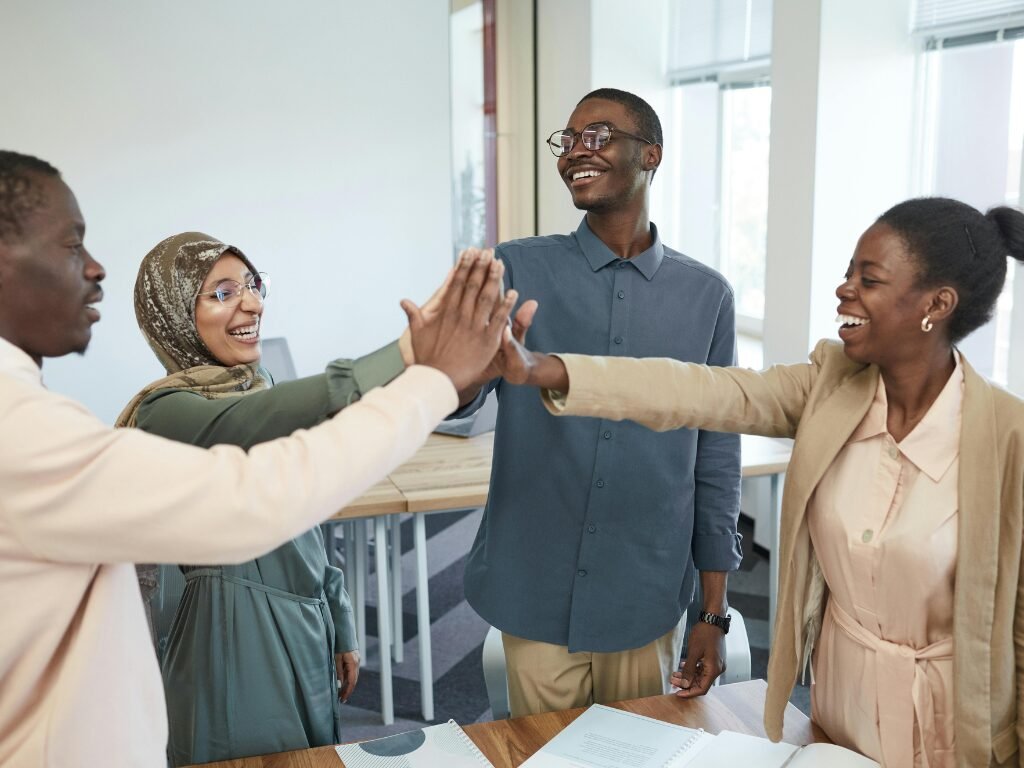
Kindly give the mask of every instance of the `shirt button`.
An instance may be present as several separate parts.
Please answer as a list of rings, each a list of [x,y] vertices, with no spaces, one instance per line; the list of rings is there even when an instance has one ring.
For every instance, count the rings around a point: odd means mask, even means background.
[[[603,438],[607,440],[611,438],[611,432],[606,430],[603,434]]]
[[[623,290],[619,290],[617,293],[618,298],[623,300],[625,296],[625,292]]]
[[[591,523],[588,527],[588,532],[593,534],[596,530],[596,526],[592,524]]]
[[[587,571],[583,569],[579,569],[581,570],[578,570],[578,574],[580,577],[584,577],[587,575]]]
[[[893,459],[897,459],[900,453],[898,448],[894,446],[890,446],[889,451],[889,456]]]
[[[873,530],[869,529],[865,529],[862,534],[862,542],[866,544],[871,542],[873,538]]]
[[[599,488],[603,488],[605,484],[606,483],[602,480],[604,479],[600,479],[596,481],[596,486]]]
[[[620,336],[616,336],[613,340],[615,344],[621,344],[622,342],[622,337]]]

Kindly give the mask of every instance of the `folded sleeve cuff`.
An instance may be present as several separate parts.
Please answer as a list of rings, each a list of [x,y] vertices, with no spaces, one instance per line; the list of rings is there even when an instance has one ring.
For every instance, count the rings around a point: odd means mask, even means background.
[[[741,536],[737,533],[703,534],[695,532],[693,539],[693,553],[695,567],[701,571],[734,571],[738,569],[742,559]]]

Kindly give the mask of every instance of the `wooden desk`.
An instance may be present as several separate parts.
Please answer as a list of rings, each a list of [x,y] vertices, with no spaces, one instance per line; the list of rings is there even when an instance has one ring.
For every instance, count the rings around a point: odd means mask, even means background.
[[[483,507],[487,499],[493,451],[494,433],[488,432],[473,437],[465,438],[433,433],[415,456],[392,473],[390,479],[405,497],[409,511],[414,513]]]
[[[616,703],[614,707],[692,728],[703,728],[712,733],[728,730],[764,737],[762,718],[766,686],[762,679],[712,688],[705,698],[682,700],[672,695],[651,697]],[[583,712],[582,708],[551,713],[463,726],[466,733],[496,768],[516,768]],[[332,746],[315,748],[208,764],[206,768],[339,768],[344,765]],[[798,745],[828,740],[818,728],[812,725],[806,716],[790,704],[786,710],[783,740]]]

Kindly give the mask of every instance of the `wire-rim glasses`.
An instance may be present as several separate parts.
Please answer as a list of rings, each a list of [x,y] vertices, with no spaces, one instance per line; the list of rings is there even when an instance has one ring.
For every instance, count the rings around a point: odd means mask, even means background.
[[[198,293],[196,297],[208,296],[215,299],[221,303],[230,306],[240,303],[244,290],[249,290],[260,303],[266,298],[270,283],[269,277],[267,273],[260,272],[255,275],[244,285],[232,279],[227,279],[220,282],[215,289]]]
[[[605,123],[590,123],[578,132],[565,129],[553,132],[548,139],[547,143],[553,155],[557,157],[563,156],[571,152],[580,138],[585,148],[591,151],[600,151],[609,144],[613,137],[618,136],[632,139],[652,145],[656,143],[643,137],[628,133]]]

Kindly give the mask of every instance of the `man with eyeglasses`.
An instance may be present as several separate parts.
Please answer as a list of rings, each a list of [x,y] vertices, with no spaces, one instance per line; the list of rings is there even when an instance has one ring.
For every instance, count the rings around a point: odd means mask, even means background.
[[[737,569],[741,558],[738,518],[740,471],[738,436],[688,430],[657,434],[634,423],[584,419],[557,419],[546,412],[535,391],[509,386],[496,377],[460,393],[464,414],[479,406],[488,390],[497,388],[500,403],[489,498],[464,574],[467,600],[482,617],[502,631],[508,671],[510,707],[513,716],[664,693],[679,662],[685,630],[681,621],[695,591],[695,568],[700,571],[704,610],[690,633],[680,696],[703,695],[724,668],[724,635],[728,630],[726,572]],[[652,107],[634,94],[603,88],[583,97],[565,127],[547,140],[575,206],[587,213],[575,233],[513,241],[498,246],[497,255],[506,265],[505,284],[543,307],[530,331],[529,347],[544,351],[675,359],[730,366],[735,356],[734,298],[730,286],[716,271],[663,245],[649,216],[650,185],[662,158],[662,125]],[[530,323],[526,304],[517,317],[519,333]],[[500,376],[500,364],[487,371]]]
[[[502,267],[487,254],[472,254],[453,271],[442,298],[422,310],[405,301],[416,362],[387,386],[374,389],[324,424],[248,450],[223,445],[206,451],[132,430],[111,430],[75,401],[45,390],[41,377],[42,358],[84,352],[99,314],[104,270],[83,245],[85,223],[74,196],[53,166],[29,155],[0,150],[0,600],[5,628],[0,633],[0,764],[8,768],[70,767],[165,768],[167,721],[159,668],[148,634],[133,562],[236,563],[259,555],[327,518],[410,456],[457,403],[456,392],[477,377],[499,348],[514,296],[499,300]]]

